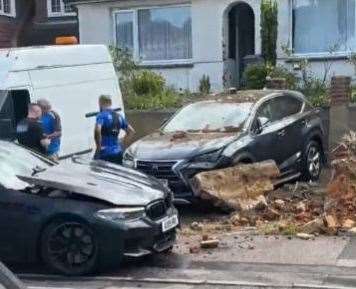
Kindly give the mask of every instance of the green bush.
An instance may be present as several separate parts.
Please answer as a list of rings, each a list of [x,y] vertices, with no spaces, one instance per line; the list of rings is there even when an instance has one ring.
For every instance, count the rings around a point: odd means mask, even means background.
[[[170,88],[166,88],[158,94],[136,95],[134,94],[124,98],[125,104],[126,109],[150,110],[160,109],[175,108],[180,107],[182,103],[182,98],[175,90]]]
[[[263,89],[266,83],[266,78],[268,74],[268,71],[266,65],[260,64],[258,65],[252,65],[247,67],[244,72],[243,77],[244,81],[244,85],[246,89]]]
[[[127,109],[156,109],[175,108],[181,105],[184,97],[188,97],[191,93],[186,92],[186,95],[182,95],[172,88],[167,87],[165,79],[160,75],[151,71],[140,69],[135,63],[132,58],[132,56],[127,50],[123,50],[115,47],[110,47],[110,50],[114,66],[119,76],[119,80],[124,102]]]
[[[209,76],[204,74],[202,78],[200,80],[199,90],[201,94],[209,94],[211,89],[210,77]]]
[[[160,94],[165,88],[165,79],[160,75],[151,71],[146,70],[142,70],[134,74],[131,80],[131,87],[133,92],[137,95],[142,95],[153,94],[151,95]]]
[[[318,107],[323,107],[328,105],[329,103],[328,88],[325,82],[316,77],[309,76],[307,80],[303,81],[300,88],[299,89],[306,97],[313,106]]]
[[[270,77],[275,78],[284,78],[286,81],[288,89],[289,89],[293,90],[297,88],[299,79],[298,78],[294,73],[290,71],[286,68],[281,66],[277,66],[272,68],[269,74]]]

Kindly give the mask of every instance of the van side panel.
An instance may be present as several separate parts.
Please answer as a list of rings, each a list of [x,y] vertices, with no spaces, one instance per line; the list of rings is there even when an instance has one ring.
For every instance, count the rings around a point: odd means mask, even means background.
[[[8,72],[7,76],[2,85],[2,89],[11,90],[11,89],[24,88],[28,88],[30,91],[32,86],[28,71],[19,71],[17,72]]]
[[[86,113],[98,112],[98,97],[102,94],[110,94],[113,98],[113,106],[123,108],[121,94],[116,74],[111,63],[80,65],[67,67],[47,68],[29,71],[33,87],[35,100],[42,98],[48,99],[51,103],[54,110],[58,112],[61,117],[62,123],[62,143],[60,155],[65,156],[71,154],[85,151],[93,148],[93,130],[95,121],[95,117],[89,118],[85,117]]]

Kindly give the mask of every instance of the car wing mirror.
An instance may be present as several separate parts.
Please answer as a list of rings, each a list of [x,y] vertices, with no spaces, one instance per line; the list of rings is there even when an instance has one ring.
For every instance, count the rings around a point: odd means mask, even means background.
[[[254,127],[254,133],[257,134],[261,134],[264,128],[267,124],[269,122],[268,118],[262,117],[258,117],[256,120]]]
[[[261,123],[260,119],[258,118],[257,118],[254,125],[253,130],[253,132],[257,135],[261,133],[263,129]]]
[[[263,128],[268,124],[269,120],[268,118],[264,117],[258,117],[258,121],[259,121],[261,127]]]
[[[162,121],[161,123],[161,127],[165,125],[166,123],[167,125],[167,121],[168,122],[170,118],[169,117],[165,117]]]

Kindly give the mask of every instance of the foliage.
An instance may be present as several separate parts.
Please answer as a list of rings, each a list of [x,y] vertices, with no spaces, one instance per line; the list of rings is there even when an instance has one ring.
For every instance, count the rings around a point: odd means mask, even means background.
[[[243,77],[246,90],[247,89],[263,89],[266,83],[266,78],[268,74],[267,66],[262,64],[257,64],[255,65],[251,65],[246,68],[244,72]]]
[[[356,87],[352,87],[351,102],[352,103],[356,103]]]
[[[165,79],[160,75],[151,71],[146,70],[142,70],[137,72],[136,72],[133,76],[130,83],[131,84],[131,88],[133,93],[139,96],[148,95],[148,94],[153,95],[160,94],[165,88]]]
[[[113,46],[110,46],[109,48],[113,62],[114,67],[119,77],[119,80],[122,93],[124,97],[130,94],[130,84],[131,80],[134,75],[139,69],[133,60],[132,56],[128,50],[124,50]]]
[[[307,81],[303,81],[302,84],[299,89],[306,97],[312,105],[316,107],[320,107],[327,106],[329,102],[328,92],[328,88],[327,84],[320,79],[314,76],[309,76]]]
[[[276,48],[277,48],[278,26],[278,5],[276,1],[272,0],[261,0],[261,28],[262,50],[262,55],[267,63],[275,66],[277,57]]]
[[[166,86],[165,79],[160,75],[151,71],[146,70],[142,70],[135,73],[130,81],[130,94],[124,98],[125,106],[129,109],[138,109],[142,110],[147,109],[155,109],[172,108],[180,106],[181,102],[181,96],[172,88]]]
[[[113,46],[110,46],[109,48],[112,58],[115,69],[120,75],[120,77],[125,77],[123,78],[131,77],[134,73],[134,72],[138,70],[138,67],[133,60],[132,56],[128,50],[124,50]]]
[[[211,89],[210,77],[209,76],[204,74],[202,78],[200,80],[199,90],[201,94],[209,94]]]
[[[298,78],[294,73],[290,71],[286,68],[282,66],[276,66],[269,69],[268,77],[269,76],[273,78],[284,78],[286,81],[288,89],[289,89],[293,90],[297,88],[299,79]]]
[[[266,64],[261,64],[257,65],[248,66],[244,73],[244,79],[245,85],[247,89],[261,89],[265,87],[266,83],[266,77],[268,76],[274,78],[282,78],[286,79],[287,85],[289,89],[296,89],[299,81],[297,76],[286,68],[281,66],[273,66]]]
[[[171,108],[175,108],[180,107],[182,102],[182,98],[174,89],[170,88],[166,88],[158,94],[138,95],[134,94],[124,98],[125,104],[126,109],[150,110],[161,109]]]
[[[123,50],[115,47],[110,47],[110,51],[112,56],[114,67],[119,76],[119,80],[126,109],[158,109],[179,107],[182,102],[183,96],[172,88],[167,86],[165,80],[161,75],[154,72],[142,69],[137,66],[133,60],[132,55],[127,50]]]

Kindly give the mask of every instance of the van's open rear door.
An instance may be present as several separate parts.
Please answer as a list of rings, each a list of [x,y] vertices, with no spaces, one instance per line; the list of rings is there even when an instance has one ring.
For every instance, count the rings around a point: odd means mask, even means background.
[[[7,53],[5,49],[1,54],[0,52],[0,139],[14,139],[16,135],[15,131],[14,114],[14,105],[13,101],[11,97],[9,97],[6,85],[6,81],[13,65],[16,60],[10,55],[11,49]]]
[[[14,108],[12,98],[9,96],[7,91],[1,90],[0,91],[0,139],[12,140],[16,137],[14,119],[13,117],[14,115]]]

